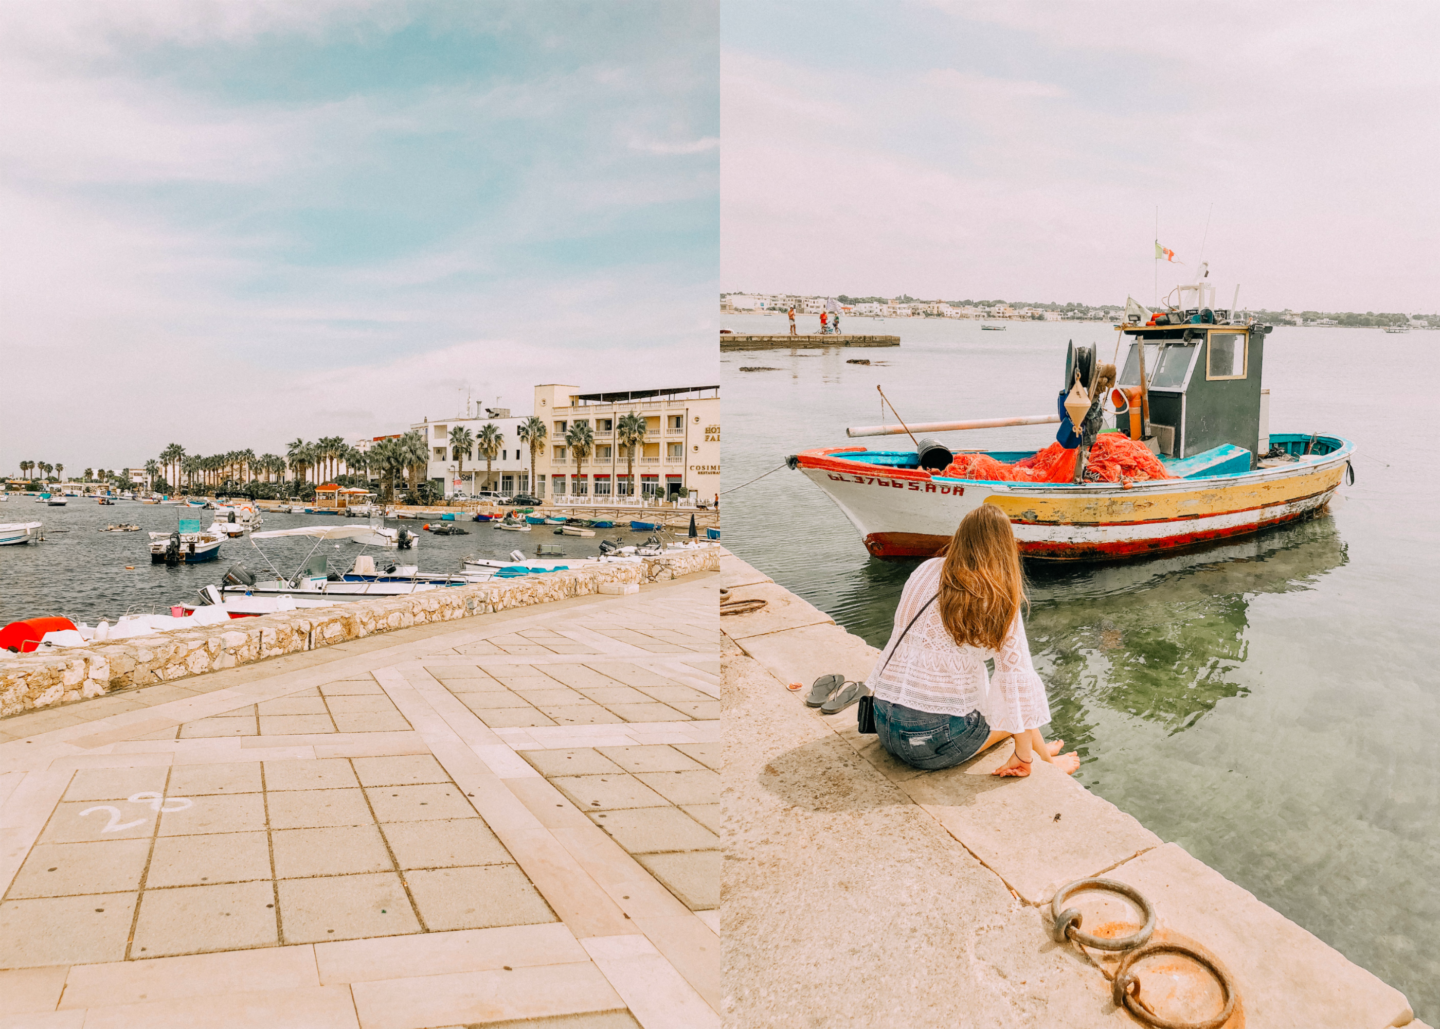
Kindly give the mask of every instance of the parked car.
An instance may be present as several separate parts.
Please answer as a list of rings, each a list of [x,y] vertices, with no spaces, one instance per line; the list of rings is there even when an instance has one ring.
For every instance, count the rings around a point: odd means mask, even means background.
[[[495,491],[477,491],[474,495],[472,499],[482,501],[488,501],[497,504],[507,504],[511,503],[511,499],[510,495]]]
[[[521,493],[515,495],[511,503],[517,506],[533,506],[540,505],[544,502],[538,497],[528,494]]]

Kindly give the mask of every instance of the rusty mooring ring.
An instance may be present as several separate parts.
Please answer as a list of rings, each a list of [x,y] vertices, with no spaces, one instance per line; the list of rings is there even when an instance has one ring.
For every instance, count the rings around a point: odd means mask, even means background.
[[[1108,951],[1124,951],[1143,946],[1150,938],[1156,926],[1156,915],[1150,903],[1135,888],[1117,881],[1100,878],[1086,878],[1071,883],[1058,890],[1052,901],[1052,935],[1057,942],[1062,943],[1069,939],[1083,946]],[[1062,910],[1061,905],[1075,893],[1090,889],[1103,890],[1120,894],[1134,902],[1145,916],[1145,922],[1139,931],[1129,936],[1114,938],[1102,938],[1081,931],[1082,915],[1074,908]]]
[[[1233,1013],[1237,998],[1236,991],[1228,973],[1214,957],[1192,948],[1176,943],[1161,942],[1137,948],[1124,956],[1116,970],[1112,985],[1112,993],[1115,1005],[1124,1008],[1131,1016],[1155,1029],[1220,1029]],[[1177,1022],[1163,1019],[1140,1000],[1140,981],[1129,970],[1141,959],[1158,953],[1172,953],[1184,956],[1205,967],[1217,980],[1224,995],[1223,1010],[1217,1015],[1202,1022]]]

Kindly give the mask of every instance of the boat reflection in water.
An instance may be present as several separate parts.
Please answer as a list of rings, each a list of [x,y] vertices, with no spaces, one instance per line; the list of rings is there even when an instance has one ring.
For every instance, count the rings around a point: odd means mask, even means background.
[[[1031,607],[1025,625],[1037,668],[1047,685],[1056,732],[1083,750],[1094,734],[1085,709],[1098,706],[1160,724],[1171,733],[1190,728],[1222,700],[1248,692],[1233,673],[1246,660],[1252,597],[1309,590],[1323,576],[1347,563],[1347,551],[1333,520],[1328,514],[1233,542],[1213,545],[1203,550],[1116,564],[1070,566],[1027,561]],[[915,564],[870,559],[850,585],[820,603],[847,628],[881,647],[889,637],[898,596]]]

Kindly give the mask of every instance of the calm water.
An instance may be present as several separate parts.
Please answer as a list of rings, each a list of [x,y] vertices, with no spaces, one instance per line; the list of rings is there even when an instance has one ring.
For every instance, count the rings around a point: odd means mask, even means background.
[[[1356,481],[1322,518],[1196,554],[1141,563],[1049,571],[1031,566],[1029,638],[1056,717],[1050,731],[1080,748],[1084,783],[1406,993],[1420,1019],[1440,1020],[1440,964],[1433,938],[1440,916],[1440,608],[1437,603],[1440,485],[1431,460],[1408,445],[1435,409],[1432,384],[1440,379],[1440,332],[1389,336],[1377,330],[1277,328],[1267,341],[1264,376],[1271,393],[1271,431],[1328,431],[1357,441]],[[901,348],[816,352],[768,351],[721,355],[726,407],[725,489],[744,483],[802,447],[847,445],[845,426],[883,422],[875,386],[880,383],[907,421],[1048,413],[1061,382],[1066,340],[1095,345],[1109,361],[1116,334],[1101,324],[1013,323],[1004,333],[980,332],[977,322],[853,319],[845,329],[901,334]],[[727,546],[877,646],[888,638],[897,595],[914,564],[873,561],[840,511],[799,473],[782,470],[727,497]],[[1053,425],[948,435],[967,446],[1034,449],[1053,440]],[[780,333],[782,320],[751,315],[722,317],[723,328]],[[901,446],[901,437],[869,440],[876,449]],[[846,365],[848,358],[870,358],[870,367]]]
[[[248,537],[222,542],[216,561],[172,568],[150,564],[148,531],[174,531],[178,508],[119,501],[112,507],[73,497],[63,509],[36,504],[33,498],[13,497],[0,505],[0,522],[44,521],[46,542],[0,548],[0,625],[35,616],[61,615],[91,624],[132,612],[169,613],[170,604],[195,600],[197,590],[222,578],[228,566],[241,563],[259,576],[269,570],[261,550],[285,575],[293,574],[318,542],[312,539],[290,538],[250,541]],[[382,551],[345,541],[320,543],[314,553],[325,553],[333,570],[347,571],[360,553],[417,564],[422,571],[457,572],[465,556],[504,558],[515,548],[534,558],[537,543],[560,543],[566,556],[595,557],[600,539],[620,535],[635,543],[644,536],[620,530],[598,530],[595,539],[555,536],[552,527],[536,526],[528,535],[493,529],[486,523],[463,522],[468,536],[436,537],[419,529],[423,522],[391,520],[387,525],[404,525],[422,537],[415,552]],[[357,524],[331,516],[266,514],[261,531],[317,524]],[[103,533],[99,528],[120,523],[139,524],[143,532]],[[186,512],[183,517],[199,517],[203,527],[213,522],[214,511]]]

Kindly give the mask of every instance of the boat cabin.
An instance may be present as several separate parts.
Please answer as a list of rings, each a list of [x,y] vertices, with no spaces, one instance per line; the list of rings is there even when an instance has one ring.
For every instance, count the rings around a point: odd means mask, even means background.
[[[1267,399],[1261,385],[1265,336],[1272,327],[1256,323],[1218,322],[1214,312],[1205,307],[1198,311],[1175,311],[1152,318],[1152,324],[1116,326],[1130,339],[1127,357],[1118,377],[1118,386],[1126,390],[1141,386],[1141,352],[1148,403],[1149,428],[1162,455],[1182,460],[1228,443],[1251,452],[1253,464],[1268,448]]]

